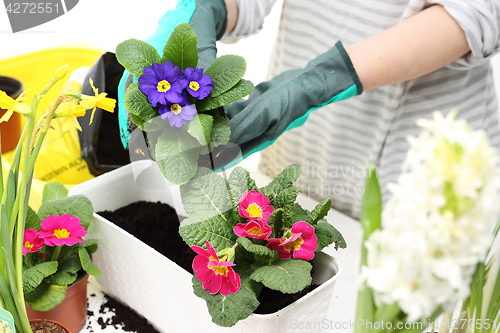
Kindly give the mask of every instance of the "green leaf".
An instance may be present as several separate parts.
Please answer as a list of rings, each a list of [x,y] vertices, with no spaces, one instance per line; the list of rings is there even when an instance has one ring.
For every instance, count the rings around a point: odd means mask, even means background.
[[[220,326],[226,327],[230,327],[234,325],[239,321],[245,319],[253,313],[259,304],[257,298],[261,291],[262,285],[252,281],[247,275],[241,275],[241,285],[240,289],[237,293],[224,296],[219,293],[211,295],[208,290],[203,289],[202,283],[194,275],[192,280],[193,284],[193,288],[195,295],[205,300],[206,301],[208,310],[214,323]]]
[[[301,189],[299,186],[290,186],[278,193],[274,201],[274,208],[283,208],[284,212],[282,217],[283,223],[283,227],[291,228],[293,224],[293,217],[295,202],[298,195]]]
[[[252,241],[247,238],[242,237],[238,237],[237,241],[243,248],[249,252],[254,254],[268,257],[272,257],[274,254],[274,252],[265,246],[259,245],[252,242]]]
[[[315,252],[319,252],[325,247],[329,246],[330,244],[335,243],[335,250],[338,250],[339,247],[345,249],[347,245],[341,233],[332,225],[325,220],[321,220],[314,226],[315,230],[315,234],[317,237],[318,246]]]
[[[54,285],[66,286],[71,284],[75,282],[79,274],[75,273],[65,272],[60,272],[55,274],[51,280],[51,284]]]
[[[34,310],[39,311],[46,311],[50,310],[61,303],[64,299],[66,295],[67,286],[54,285],[50,285],[48,290],[41,298],[34,302],[27,302]]]
[[[291,164],[286,168],[279,174],[266,186],[261,188],[260,191],[264,193],[271,200],[271,204],[273,204],[274,199],[276,195],[286,188],[291,186],[299,177],[301,173],[301,166],[297,164]]]
[[[230,89],[238,83],[245,73],[246,69],[246,63],[243,57],[233,55],[225,55],[216,59],[212,64],[204,73],[208,74],[213,81],[214,87],[209,96],[210,99],[221,95]]]
[[[26,221],[25,225],[25,229],[30,229],[35,228],[38,232],[39,230],[40,232],[41,228],[40,222],[42,221],[40,218],[33,209],[29,206],[28,205],[27,212]]]
[[[137,78],[143,75],[144,67],[151,67],[153,63],[161,64],[161,59],[155,48],[147,43],[136,39],[129,39],[118,44],[116,51],[116,56],[119,63],[123,66],[133,75]]]
[[[199,155],[200,147],[196,140],[183,129],[167,128],[159,138],[155,148],[155,156],[160,169],[166,178],[173,183],[179,185],[188,182],[196,173],[198,167],[197,163]]]
[[[39,264],[27,269],[23,273],[23,289],[24,293],[29,293],[35,289],[41,283],[44,278],[56,273],[58,266],[58,261],[51,261]]]
[[[96,239],[86,239],[82,246],[86,249],[90,256],[91,255],[98,249],[98,240]]]
[[[292,215],[292,223],[295,223],[301,221],[307,221],[310,213],[306,210],[301,207],[298,203],[294,203],[292,210],[293,210]]]
[[[291,259],[279,260],[271,264],[260,267],[253,271],[250,277],[254,281],[263,283],[268,288],[290,294],[296,293],[302,290],[311,284],[312,278],[310,272],[313,266],[308,262],[303,260]]]
[[[196,105],[198,112],[215,109],[221,106],[227,105],[240,99],[248,95],[252,92],[254,88],[253,84],[249,81],[242,79],[231,88],[225,92],[213,98],[210,94],[207,98],[196,102]]]
[[[75,256],[69,256],[63,260],[59,263],[58,272],[62,272],[77,273],[82,267],[79,257]]]
[[[322,219],[327,216],[330,210],[331,210],[332,201],[329,197],[317,205],[310,213],[307,220],[306,221],[307,223],[314,226],[320,219]]]
[[[56,200],[55,199],[67,197],[68,193],[68,191],[66,187],[62,184],[58,182],[52,182],[48,183],[44,186],[43,191],[42,203],[52,200]]]
[[[244,192],[248,191],[257,190],[257,187],[254,180],[252,180],[248,171],[240,167],[236,167],[231,173],[227,182],[227,187],[234,217],[235,223],[245,223],[246,221],[240,216],[238,208],[239,206],[239,200],[243,197]]]
[[[187,183],[181,186],[180,189],[181,197],[184,208],[188,216],[197,215],[201,215],[205,217],[210,217],[219,216],[226,220],[227,220],[224,213],[230,210],[231,208],[230,202],[225,180],[221,176],[206,168],[199,168],[196,176]]]
[[[80,248],[79,251],[79,256],[81,263],[82,267],[89,275],[96,276],[102,276],[103,274],[101,270],[92,262],[88,253],[86,249],[84,248]]]
[[[88,198],[82,195],[76,195],[74,196],[66,197],[48,201],[42,204],[38,212],[38,216],[43,220],[50,215],[58,216],[60,215],[69,214],[73,217],[78,217],[82,226],[87,229],[93,217],[94,210],[92,204]]]
[[[139,89],[139,82],[135,81],[128,87],[125,95],[124,102],[125,106],[129,111],[131,117],[135,124],[140,127],[144,130],[143,125],[144,123],[153,119],[160,116],[159,114],[148,101],[148,97]]]
[[[207,146],[210,142],[213,122],[214,121],[213,117],[207,114],[196,114],[193,120],[189,122],[187,132],[192,136],[203,146]]]
[[[171,34],[163,50],[162,62],[170,61],[182,71],[188,67],[196,67],[198,62],[197,36],[188,23],[184,23],[176,26],[174,30]]]
[[[230,138],[231,132],[228,120],[221,116],[218,111],[212,111],[208,113],[211,114],[214,120],[213,122],[210,141],[211,143],[211,147],[214,148],[228,143]]]
[[[50,283],[47,282],[49,281],[44,281],[41,283],[34,289],[30,292],[24,294],[25,298],[25,301],[29,303],[34,302],[41,298],[45,293],[47,293],[50,287]]]
[[[199,215],[193,215],[183,220],[179,228],[179,234],[189,247],[195,245],[206,248],[206,241],[208,240],[212,247],[219,251],[225,248],[231,247],[234,245],[236,238],[232,228],[229,227],[227,221],[228,217],[228,213],[224,218],[220,216],[206,217]]]
[[[363,231],[363,239],[361,249],[361,259],[360,263],[361,267],[367,265],[367,251],[365,245],[364,247],[365,242],[375,230],[381,229],[382,198],[375,166],[371,166],[368,168],[365,186],[365,191],[363,197],[362,207],[360,220]]]
[[[284,212],[283,208],[278,208],[273,211],[270,215],[268,221],[268,225],[272,228],[272,232],[269,238],[273,238],[277,237],[277,231],[280,231],[283,226],[283,224],[282,217]]]

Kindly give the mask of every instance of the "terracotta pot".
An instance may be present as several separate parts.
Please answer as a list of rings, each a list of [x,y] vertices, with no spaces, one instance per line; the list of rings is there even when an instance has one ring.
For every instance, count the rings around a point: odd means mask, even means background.
[[[16,112],[15,111],[8,122],[3,122],[0,124],[1,136],[1,150],[2,154],[15,148],[18,142],[21,135],[21,115]],[[15,99],[21,94],[24,88],[22,82],[13,78],[8,77],[0,76],[0,90],[4,91],[11,97]],[[7,110],[0,108],[0,118],[4,115]]]
[[[40,319],[53,320],[61,323],[67,327],[73,332],[78,332],[85,324],[87,316],[87,283],[89,276],[88,273],[67,289],[66,297],[63,302],[52,309],[48,311],[34,311],[27,303],[26,306],[29,320]]]
[[[75,332],[77,331],[72,331],[67,328],[67,327],[60,323],[54,320],[45,319],[46,322],[50,322],[60,326],[60,327],[64,329],[69,333]],[[31,320],[31,319],[29,320],[30,324],[40,323],[43,320],[41,319],[35,319]]]

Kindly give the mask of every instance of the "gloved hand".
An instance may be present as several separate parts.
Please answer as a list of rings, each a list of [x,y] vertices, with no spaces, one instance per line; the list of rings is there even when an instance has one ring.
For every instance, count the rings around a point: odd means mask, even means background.
[[[247,100],[241,100],[225,106],[231,129],[231,137],[230,141],[240,147],[243,158],[270,145],[285,131],[303,125],[310,112],[332,102],[344,100],[362,93],[362,85],[348,55],[340,41],[329,50],[309,62],[305,68],[290,70],[282,73],[270,80],[257,85]]]
[[[153,35],[145,40],[157,50],[162,57],[163,49],[174,28],[181,23],[189,23],[191,27],[197,35],[197,44],[199,59],[197,67],[206,70],[213,62],[216,58],[216,41],[220,39],[224,34],[227,26],[227,12],[224,0],[179,0],[175,9],[167,12],[158,22],[159,26]],[[127,148],[129,141],[130,132],[134,129],[132,121],[129,120],[125,106],[123,102],[126,88],[132,82],[132,78],[129,72],[125,71],[120,82],[118,90],[118,102],[120,131],[123,145]]]

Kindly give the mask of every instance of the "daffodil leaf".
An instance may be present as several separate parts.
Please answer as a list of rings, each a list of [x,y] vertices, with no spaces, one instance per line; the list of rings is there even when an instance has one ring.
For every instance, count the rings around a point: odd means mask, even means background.
[[[243,237],[239,237],[237,240],[238,244],[239,244],[246,250],[251,253],[259,255],[268,257],[272,257],[274,254],[274,252],[265,246],[256,244],[251,241],[250,239]]]
[[[56,273],[58,266],[58,261],[49,261],[51,262],[46,262],[38,264],[30,268],[26,269],[23,273],[23,289],[24,293],[29,293],[35,289],[41,283],[44,278]]]
[[[241,277],[241,285],[240,289],[237,293],[224,296],[218,293],[214,295],[211,295],[208,290],[203,289],[202,283],[194,275],[192,280],[193,284],[193,288],[195,295],[205,300],[207,304],[207,307],[214,323],[223,327],[229,327],[233,326],[239,321],[245,319],[252,314],[259,305],[257,298],[261,291],[262,285],[251,280],[248,276],[242,275]]]
[[[226,185],[226,181],[221,176],[206,168],[199,168],[195,176],[187,183],[181,186],[180,189],[181,197],[184,208],[188,216],[201,215],[205,217],[210,217],[219,216],[226,220],[226,214],[231,208],[228,191]]]
[[[231,173],[227,182],[227,186],[230,200],[232,208],[234,219],[236,223],[245,223],[245,220],[240,216],[238,208],[239,206],[239,201],[242,197],[245,191],[258,190],[254,180],[252,180],[248,171],[240,167],[236,167]]]
[[[227,90],[220,94],[216,95],[210,95],[204,99],[197,102],[196,101],[196,105],[198,112],[214,109],[229,104],[238,100],[248,95],[252,92],[254,88],[253,84],[249,81],[241,79]]]
[[[67,197],[68,193],[68,189],[62,184],[58,182],[52,182],[45,184],[43,190],[42,203],[52,200],[56,200],[55,199]]]
[[[161,59],[155,48],[147,43],[136,39],[129,39],[118,44],[116,51],[116,56],[119,63],[123,66],[133,75],[137,78],[143,75],[144,67],[151,67],[153,63],[161,64]]]
[[[162,62],[171,61],[174,65],[179,67],[181,71],[189,67],[196,67],[198,62],[197,37],[191,26],[187,23],[183,23],[176,26],[174,30],[171,34],[163,50]]]
[[[93,217],[93,212],[94,212],[92,204],[89,199],[82,195],[77,195],[56,199],[42,203],[38,212],[38,216],[43,220],[50,215],[58,216],[59,215],[69,214],[73,217],[78,217],[82,226],[87,229]]]
[[[308,262],[303,260],[293,259],[288,259],[286,260],[278,260],[270,264],[262,266],[253,271],[250,277],[253,280],[261,283],[268,288],[290,294],[296,293],[302,290],[311,284],[312,278],[310,272],[313,266]]]
[[[64,272],[55,273],[51,280],[51,284],[54,285],[66,286],[71,284],[77,280],[78,274],[76,273]]]
[[[196,114],[193,120],[189,122],[187,131],[191,135],[196,139],[197,139],[201,146],[206,146],[209,144],[211,136],[213,121],[213,117],[207,114]]]
[[[314,227],[315,231],[315,235],[317,236],[317,242],[318,246],[315,252],[320,252],[323,248],[328,246],[331,244],[335,243],[335,248],[337,251],[339,247],[345,249],[347,245],[341,233],[332,225],[325,220],[321,219]]]
[[[178,129],[172,127],[164,130],[157,142],[155,148],[155,156],[159,167],[166,179],[175,184],[183,184],[189,181],[196,173],[200,147],[199,143],[183,128]]]
[[[329,197],[317,205],[310,213],[306,221],[309,224],[314,226],[317,222],[327,216],[331,208],[332,201]]]
[[[82,267],[89,275],[96,276],[102,276],[103,274],[101,270],[91,261],[90,256],[86,249],[84,248],[80,248],[78,253]]]
[[[231,228],[227,225],[228,213],[224,216],[217,216],[205,217],[201,215],[194,215],[187,218],[182,221],[179,228],[179,233],[188,246],[196,245],[201,247],[205,247],[207,239],[216,252],[225,248],[232,247],[236,241],[236,236]]]
[[[231,132],[228,120],[221,116],[218,111],[212,111],[208,113],[214,118],[213,122],[210,141],[211,143],[211,147],[214,148],[228,143],[230,138]]]
[[[214,83],[214,87],[209,96],[211,98],[217,97],[226,92],[238,83],[245,73],[246,69],[246,63],[243,57],[235,55],[225,55],[216,59],[212,64],[204,73],[208,74]]]
[[[140,127],[144,130],[143,125],[146,122],[159,116],[159,114],[152,106],[149,102],[147,96],[140,91],[139,86],[139,82],[135,81],[128,87],[125,95],[124,102],[125,105],[129,111],[131,117],[135,124]]]
[[[61,303],[64,299],[66,295],[67,286],[54,285],[50,285],[49,289],[44,293],[42,297],[37,300],[33,302],[27,302],[34,310],[39,311],[46,311],[50,310]]]

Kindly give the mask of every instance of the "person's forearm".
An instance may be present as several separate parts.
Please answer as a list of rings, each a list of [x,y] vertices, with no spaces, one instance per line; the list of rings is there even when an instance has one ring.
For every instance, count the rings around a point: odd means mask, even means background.
[[[236,1],[237,0],[225,0],[226,4],[227,12],[227,24],[226,33],[231,32],[234,28],[236,25],[237,20],[238,16],[238,7]]]
[[[393,27],[362,41],[346,47],[348,53],[365,91],[388,85],[406,81],[425,75],[438,69],[467,54],[470,50],[464,32],[457,23],[446,11],[442,6],[434,5]]]

